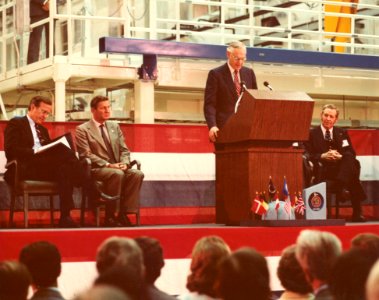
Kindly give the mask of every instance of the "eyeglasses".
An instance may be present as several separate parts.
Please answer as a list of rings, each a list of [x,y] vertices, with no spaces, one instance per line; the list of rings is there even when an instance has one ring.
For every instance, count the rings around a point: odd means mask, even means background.
[[[50,112],[45,110],[41,108],[38,108],[40,112],[44,115],[48,117],[48,115],[49,117],[51,113]]]
[[[232,54],[232,59],[236,62],[240,61],[245,62],[246,61],[246,57],[241,58],[237,57],[236,56]]]

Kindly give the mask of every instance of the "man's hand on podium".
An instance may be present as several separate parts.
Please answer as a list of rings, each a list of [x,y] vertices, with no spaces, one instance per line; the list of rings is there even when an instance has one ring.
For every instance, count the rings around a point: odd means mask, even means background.
[[[209,130],[209,140],[214,143],[216,140],[217,139],[219,130],[218,127],[215,126],[213,127]]]

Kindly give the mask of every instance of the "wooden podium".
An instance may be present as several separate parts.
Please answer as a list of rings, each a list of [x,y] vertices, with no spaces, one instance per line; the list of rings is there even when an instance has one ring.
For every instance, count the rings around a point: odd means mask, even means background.
[[[276,189],[281,192],[283,185],[283,180],[285,175],[291,197],[294,192],[302,191],[303,187],[302,155],[303,150],[294,147],[292,143],[307,140],[312,117],[314,102],[308,95],[302,92],[283,92],[252,90],[246,90],[239,104],[237,112],[231,116],[219,134],[216,147],[216,222],[233,225],[239,225],[241,221],[248,220],[252,200],[257,192],[268,191],[269,176],[271,176]]]

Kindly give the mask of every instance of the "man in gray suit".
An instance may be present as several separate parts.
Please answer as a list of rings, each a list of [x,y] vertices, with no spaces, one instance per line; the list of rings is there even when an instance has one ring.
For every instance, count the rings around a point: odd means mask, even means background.
[[[92,119],[76,128],[76,139],[77,147],[80,157],[90,158],[92,165],[92,175],[95,180],[102,181],[105,187],[105,193],[111,196],[116,196],[121,195],[120,211],[117,217],[115,215],[115,204],[111,202],[106,203],[106,213],[105,226],[109,227],[120,226],[130,226],[131,224],[125,213],[135,212],[138,208],[139,192],[144,175],[141,171],[130,169],[130,153],[128,148],[125,143],[123,134],[118,124],[107,120],[110,118],[111,111],[109,99],[103,96],[97,96],[92,99],[91,104]]]

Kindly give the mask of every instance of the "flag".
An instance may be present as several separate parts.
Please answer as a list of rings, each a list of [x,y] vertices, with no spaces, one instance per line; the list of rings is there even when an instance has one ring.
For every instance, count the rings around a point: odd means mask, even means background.
[[[276,192],[275,199],[275,210],[278,211],[280,207],[279,194],[279,192]]]
[[[261,200],[262,195],[260,196],[257,192],[255,197],[252,203],[251,211],[256,214],[260,215],[264,215],[267,211],[268,209],[268,205],[262,198]]]
[[[286,177],[284,177],[284,182],[282,191],[283,197],[283,201],[284,201],[290,198],[289,196],[288,185],[287,187]]]
[[[273,200],[274,196],[275,198],[276,193],[276,189],[273,183],[271,176],[269,178],[268,193],[270,200]]]
[[[297,202],[295,208],[295,212],[296,212],[301,215],[304,215],[306,207],[305,209],[305,207],[303,199],[301,193],[299,193],[298,201]]]
[[[295,191],[293,199],[291,199],[291,206],[294,207],[296,206],[296,204],[298,201],[297,193]]]
[[[288,215],[290,216],[291,214],[291,203],[288,188],[286,180],[286,177],[284,177],[284,181],[282,193],[283,193],[283,199],[285,202],[284,208]]]

